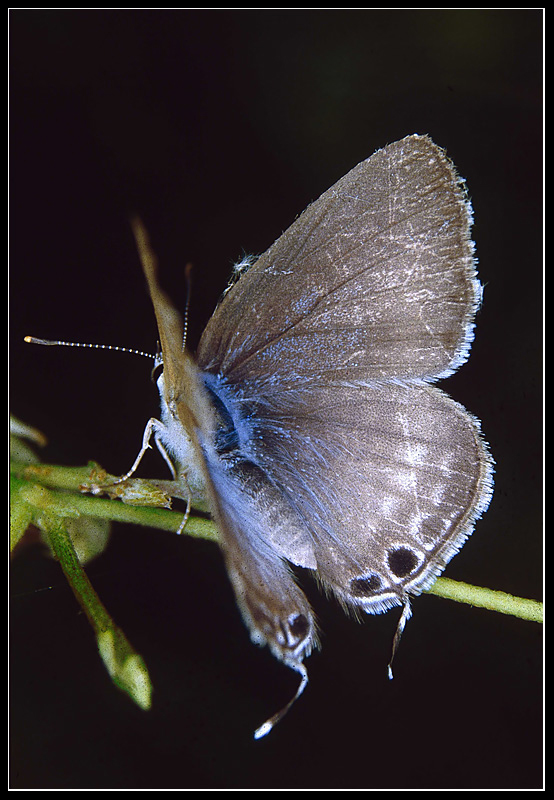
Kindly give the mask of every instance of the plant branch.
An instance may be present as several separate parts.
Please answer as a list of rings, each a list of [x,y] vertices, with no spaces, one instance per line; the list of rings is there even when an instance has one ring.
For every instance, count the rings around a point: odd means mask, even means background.
[[[14,471],[19,498],[28,498],[23,507],[12,499],[12,518],[20,518],[20,527],[27,527],[33,515],[29,508],[30,495],[36,494],[39,487],[49,487],[47,506],[51,514],[67,516],[87,516],[142,525],[176,533],[182,523],[183,514],[166,508],[152,507],[151,503],[162,503],[172,492],[171,481],[147,481],[134,478],[122,484],[113,484],[116,479],[91,462],[88,466],[76,468],[37,464],[29,465],[15,464]],[[500,613],[512,615],[524,620],[543,622],[543,604],[537,601],[510,595],[506,593],[441,577],[425,593],[484,608]],[[188,535],[218,542],[218,532],[214,521],[193,514],[189,518],[183,532]],[[118,489],[113,494],[120,499],[110,499],[87,496],[81,493],[88,487],[92,491]],[[146,505],[134,505],[142,502]]]

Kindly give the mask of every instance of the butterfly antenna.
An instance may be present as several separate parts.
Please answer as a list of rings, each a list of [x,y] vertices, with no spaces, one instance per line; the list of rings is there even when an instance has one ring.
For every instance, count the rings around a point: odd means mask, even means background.
[[[257,740],[267,735],[273,728],[286,714],[303,692],[308,682],[308,675],[306,667],[301,663],[300,662],[287,664],[300,674],[301,678],[299,686],[295,694],[287,704],[279,711],[263,723],[254,733],[254,738]]]
[[[184,316],[183,333],[182,350],[185,351],[187,334],[189,316],[189,312],[192,284],[192,264],[188,263],[185,268],[186,294],[186,298],[183,318]]]
[[[411,618],[412,612],[409,597],[405,597],[403,608],[397,627],[393,641],[391,657],[388,666],[388,676],[389,680],[393,680],[392,663],[407,621]]]
[[[49,340],[26,335],[23,340],[28,343],[49,346],[56,346],[77,347],[93,349],[101,349],[118,351],[155,359],[155,355],[134,349],[119,346],[100,344],[68,342],[57,340]]]

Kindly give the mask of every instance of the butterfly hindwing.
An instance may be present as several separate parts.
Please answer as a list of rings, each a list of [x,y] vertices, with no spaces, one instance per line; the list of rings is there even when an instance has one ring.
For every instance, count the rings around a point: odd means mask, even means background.
[[[491,495],[492,463],[477,420],[439,389],[422,384],[408,386],[390,383],[377,388],[328,386],[281,393],[278,410],[271,396],[266,399],[260,389],[256,400],[241,391],[242,400],[250,410],[249,444],[245,454],[280,491],[283,508],[290,506],[304,525],[305,542],[299,533],[284,552],[291,562],[311,567],[312,563],[299,557],[300,548],[315,556],[317,576],[343,603],[377,613],[402,602],[407,593],[417,594],[434,580],[469,535],[478,516],[486,509]]]

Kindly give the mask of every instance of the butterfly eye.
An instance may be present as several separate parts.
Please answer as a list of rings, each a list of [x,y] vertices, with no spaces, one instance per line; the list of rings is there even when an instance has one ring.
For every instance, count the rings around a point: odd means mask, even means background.
[[[163,359],[161,353],[162,352],[158,352],[155,358],[154,366],[151,372],[151,379],[154,384],[157,384],[159,378],[163,372]]]

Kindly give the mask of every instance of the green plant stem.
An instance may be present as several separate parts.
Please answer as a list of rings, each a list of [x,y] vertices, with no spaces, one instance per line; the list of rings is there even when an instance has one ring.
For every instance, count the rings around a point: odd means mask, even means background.
[[[509,615],[517,616],[521,619],[543,623],[543,604],[538,601],[514,596],[503,592],[476,586],[446,578],[438,578],[434,584],[428,589],[426,593]]]
[[[56,559],[60,564],[73,592],[84,611],[96,634],[101,633],[109,629],[112,624],[111,618],[89,580],[76,554],[72,541],[65,528],[62,518],[45,512],[41,516],[40,523],[42,531],[46,534],[51,549]]]
[[[59,563],[77,600],[83,609],[95,632],[100,655],[114,683],[131,697],[137,705],[146,710],[151,707],[151,684],[147,669],[141,657],[133,648],[120,628],[116,625],[91,584],[79,560],[63,518],[47,512],[42,512],[39,522],[41,529],[48,539],[52,551]]]
[[[90,480],[91,466],[83,467],[66,467],[46,465],[23,465],[17,464],[12,466],[12,499],[18,491],[24,491],[34,485],[50,487],[49,497],[57,512],[73,516],[89,516],[119,522],[142,525],[176,533],[183,520],[183,513],[163,508],[129,505],[119,501],[82,494],[80,488]],[[192,515],[187,522],[186,535],[218,542],[217,528],[211,520]],[[12,510],[20,514],[20,506],[14,506],[12,500]]]
[[[127,505],[119,501],[83,495],[78,489],[90,480],[91,466],[74,468],[44,465],[14,466],[15,482],[19,491],[30,492],[33,482],[37,491],[41,485],[53,487],[48,492],[52,512],[70,516],[84,515],[117,521],[138,524],[174,532],[178,531],[183,519],[183,514],[163,508],[156,508],[145,506]],[[517,617],[524,620],[543,622],[543,605],[538,601],[513,596],[506,593],[451,580],[447,578],[439,578],[426,593]],[[190,515],[183,532],[188,535],[213,541],[219,540],[216,524],[207,518]],[[30,514],[16,509],[14,513],[20,515],[23,520],[27,520]]]

